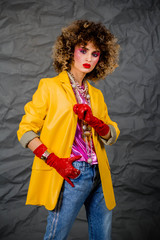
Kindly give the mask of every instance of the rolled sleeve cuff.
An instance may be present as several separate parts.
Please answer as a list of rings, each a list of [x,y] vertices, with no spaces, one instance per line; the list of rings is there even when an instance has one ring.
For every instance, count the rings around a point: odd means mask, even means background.
[[[32,140],[37,137],[39,137],[39,135],[38,135],[33,131],[29,131],[25,133],[24,133],[20,140],[21,145],[25,148],[27,148],[28,143]]]
[[[115,142],[117,134],[116,135],[116,130],[115,129],[112,125],[108,125],[110,128],[111,134],[111,138],[110,138],[107,140],[101,137],[100,138],[102,142],[106,145],[111,145]]]

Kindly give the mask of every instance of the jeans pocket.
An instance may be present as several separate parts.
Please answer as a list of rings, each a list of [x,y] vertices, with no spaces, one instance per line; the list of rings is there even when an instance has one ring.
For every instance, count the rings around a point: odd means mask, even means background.
[[[80,173],[76,178],[72,179],[75,180],[79,178],[80,178],[80,177],[82,173],[80,171]]]

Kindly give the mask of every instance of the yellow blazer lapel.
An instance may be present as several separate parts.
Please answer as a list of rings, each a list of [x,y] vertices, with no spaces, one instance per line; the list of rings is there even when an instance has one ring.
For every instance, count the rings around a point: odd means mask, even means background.
[[[95,115],[96,117],[98,109],[97,103],[97,99],[95,94],[94,93],[94,89],[91,84],[87,81],[88,89],[89,94],[90,96],[91,107],[93,115]]]
[[[65,90],[67,97],[69,100],[73,105],[77,103],[74,92],[73,91],[68,75],[66,71],[63,71],[63,72],[59,74],[59,79],[64,90]]]

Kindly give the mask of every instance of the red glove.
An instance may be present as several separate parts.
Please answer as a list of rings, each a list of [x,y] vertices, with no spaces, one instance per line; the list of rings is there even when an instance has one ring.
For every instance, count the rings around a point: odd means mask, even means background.
[[[81,158],[80,154],[79,156],[78,156],[67,158],[61,158],[57,157],[54,153],[50,153],[46,160],[46,162],[47,164],[52,167],[55,168],[58,173],[73,187],[74,187],[74,185],[69,178],[71,178],[73,179],[78,177],[80,173],[80,171],[73,167],[72,163],[77,160]],[[46,146],[43,144],[42,144],[36,148],[33,153],[38,157],[41,158],[43,153],[47,150]]]
[[[79,119],[83,120],[89,124],[90,126],[94,128],[97,133],[101,136],[103,136],[107,135],[110,129],[109,126],[99,119],[94,116],[93,115],[90,107],[86,104],[75,104],[73,108],[73,109],[75,113],[76,114],[77,114]]]

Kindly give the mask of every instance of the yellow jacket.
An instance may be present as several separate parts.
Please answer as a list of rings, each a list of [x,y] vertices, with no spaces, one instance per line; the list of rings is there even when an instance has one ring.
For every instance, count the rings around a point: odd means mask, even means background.
[[[25,132],[32,131],[36,133],[40,132],[40,139],[47,147],[50,152],[54,152],[59,157],[70,157],[71,152],[76,130],[77,122],[77,116],[73,111],[73,107],[77,102],[66,71],[53,78],[45,78],[40,81],[38,88],[33,97],[32,101],[26,104],[25,109],[25,113],[19,126],[19,129],[17,133],[19,141]],[[50,167],[42,160],[35,156],[32,168],[30,183],[27,196],[26,204],[37,205],[44,205],[48,210],[52,210],[55,208],[63,182],[63,178],[57,173],[55,169]],[[92,128],[93,140],[97,156],[103,191],[107,208],[112,210],[115,206],[115,201],[109,165],[104,145],[96,132]],[[108,115],[107,107],[104,101],[101,91],[93,87],[87,81],[93,115],[99,118],[107,124],[112,125],[116,132],[116,140],[119,134],[119,130],[116,123],[112,121]]]

